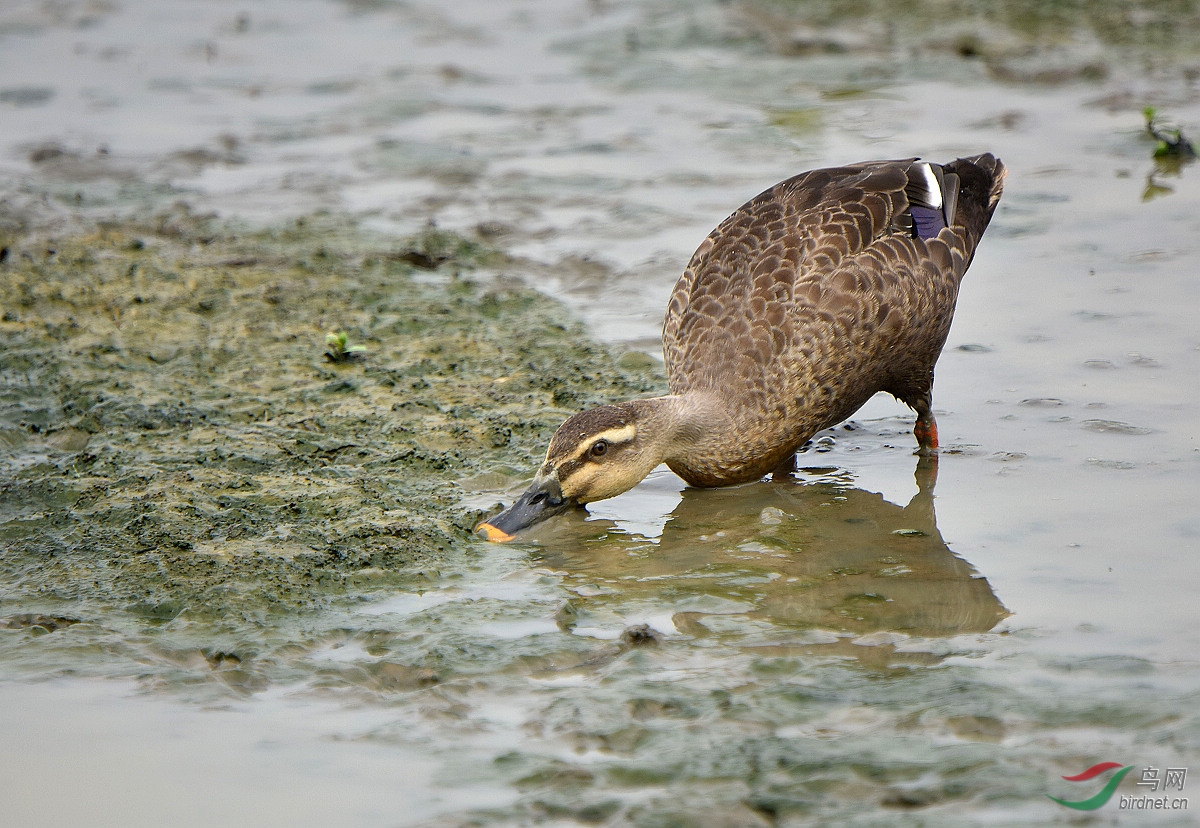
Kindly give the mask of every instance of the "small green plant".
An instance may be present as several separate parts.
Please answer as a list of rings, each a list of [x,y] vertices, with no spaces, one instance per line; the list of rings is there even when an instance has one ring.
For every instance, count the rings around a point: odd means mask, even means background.
[[[336,332],[331,332],[326,335],[326,347],[325,356],[330,362],[341,363],[352,361],[358,358],[367,351],[363,345],[348,345],[348,335],[343,329]]]
[[[1147,132],[1158,142],[1154,152],[1154,158],[1174,158],[1184,160],[1194,159],[1197,155],[1195,148],[1183,135],[1181,130],[1177,128],[1172,129],[1161,127],[1156,123],[1157,111],[1154,106],[1147,106],[1143,111],[1145,119]]]
[[[1196,160],[1197,154],[1194,145],[1184,137],[1181,129],[1162,127],[1157,120],[1157,110],[1152,106],[1146,106],[1143,111],[1145,122],[1146,133],[1157,142],[1153,155],[1154,168],[1147,177],[1146,187],[1142,195],[1143,202],[1171,194],[1174,190],[1160,180],[1160,176],[1179,177],[1184,167]]]

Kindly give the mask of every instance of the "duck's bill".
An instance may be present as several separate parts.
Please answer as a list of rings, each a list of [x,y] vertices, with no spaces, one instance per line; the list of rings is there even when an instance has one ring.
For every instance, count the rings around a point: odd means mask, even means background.
[[[512,540],[518,532],[571,508],[575,503],[563,497],[556,480],[552,478],[544,481],[537,480],[508,508],[480,524],[475,531],[491,542],[506,542]]]

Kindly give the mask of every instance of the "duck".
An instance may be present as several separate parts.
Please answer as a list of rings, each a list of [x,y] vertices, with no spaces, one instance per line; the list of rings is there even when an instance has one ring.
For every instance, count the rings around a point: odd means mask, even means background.
[[[562,512],[624,493],[663,463],[692,487],[732,486],[796,470],[796,456],[815,433],[846,420],[877,392],[887,392],[914,410],[917,452],[937,460],[938,436],[932,405],[933,370],[949,333],[961,282],[1001,197],[1007,170],[997,157],[986,153],[939,164],[916,158],[865,162],[804,172],[770,187],[734,211],[699,245],[673,289],[665,315],[662,338],[669,394],[602,405],[569,416],[552,436],[544,460],[527,489],[509,507],[478,525],[476,532],[490,541],[510,541],[521,531]]]

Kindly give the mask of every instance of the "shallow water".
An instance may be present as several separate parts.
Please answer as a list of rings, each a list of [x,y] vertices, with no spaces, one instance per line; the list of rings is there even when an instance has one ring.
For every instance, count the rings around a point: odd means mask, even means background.
[[[0,241],[22,252],[29,234],[87,231],[95,221],[142,222],[182,198],[194,212],[268,225],[326,210],[391,238],[408,238],[432,221],[504,253],[471,262],[478,281],[518,277],[564,301],[602,341],[653,354],[667,294],[693,247],[731,208],[796,170],[864,158],[996,152],[1012,170],[1004,200],[965,283],[934,393],[944,447],[935,475],[912,456],[911,415],[883,398],[813,445],[794,480],[695,493],[664,471],[624,496],[542,526],[525,543],[497,548],[469,538],[470,516],[517,492],[540,445],[498,446],[432,408],[410,438],[370,430],[369,421],[392,417],[386,388],[361,380],[363,452],[407,441],[430,462],[422,473],[337,456],[314,478],[313,517],[280,522],[272,488],[209,492],[271,528],[273,546],[337,534],[361,563],[305,585],[311,601],[212,589],[213,612],[114,593],[110,601],[70,576],[109,577],[58,552],[60,582],[31,584],[33,566],[0,585],[0,789],[12,824],[518,825],[1048,824],[1085,818],[1046,798],[1086,799],[1101,785],[1061,780],[1103,760],[1136,766],[1117,792],[1138,796],[1141,769],[1200,765],[1200,641],[1190,587],[1200,579],[1199,335],[1192,320],[1200,299],[1200,165],[1159,166],[1142,128],[1144,105],[1200,135],[1196,22],[1146,6],[1116,27],[977,7],[926,32],[903,16],[848,24],[823,7],[781,3],[178,3],[16,5],[0,13]],[[83,427],[40,434],[18,425],[55,408],[8,372],[4,416],[6,475],[98,449]],[[195,432],[196,445],[212,451],[249,432],[259,444],[234,459],[242,486],[264,486],[258,456],[305,444],[298,425],[254,426],[254,398],[238,427]],[[0,507],[5,543],[58,532],[58,516],[83,509],[60,494]],[[364,285],[374,307],[353,319],[388,368],[420,364],[392,339],[385,291]],[[147,491],[127,481],[88,504],[92,519],[119,520]],[[1194,812],[1122,814],[1115,799],[1092,815],[1098,823],[1193,824]],[[260,550],[221,522],[197,554],[232,559]],[[410,512],[341,513],[355,478],[376,478],[368,492]],[[566,410],[600,392],[593,362],[554,399]],[[255,371],[254,360],[210,344],[221,384]],[[317,377],[295,404],[325,406],[345,373]],[[405,476],[450,472],[461,485],[435,499]],[[503,400],[514,442],[534,442],[553,410],[520,431],[513,397]],[[422,522],[416,539],[370,533],[398,516]],[[304,458],[343,450],[313,442],[281,477],[306,477]],[[315,222],[298,245],[335,247],[336,234]],[[162,446],[147,466],[192,469]],[[229,287],[227,297],[258,297],[254,282]],[[203,382],[177,366],[172,383]],[[20,319],[3,330],[15,348]]]

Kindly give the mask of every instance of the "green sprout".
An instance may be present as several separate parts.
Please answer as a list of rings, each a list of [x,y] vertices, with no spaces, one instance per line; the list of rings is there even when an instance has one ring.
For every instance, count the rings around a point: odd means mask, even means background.
[[[1158,197],[1171,194],[1174,189],[1159,181],[1158,176],[1179,177],[1184,166],[1196,161],[1197,154],[1194,145],[1184,137],[1181,129],[1162,127],[1157,120],[1157,109],[1152,106],[1145,106],[1144,111],[1146,133],[1157,142],[1153,154],[1154,170],[1149,173],[1142,200],[1148,201]]]
[[[1154,106],[1146,106],[1143,111],[1145,119],[1147,132],[1158,142],[1153,155],[1158,158],[1194,159],[1197,154],[1193,145],[1183,135],[1179,128],[1171,129],[1161,127],[1156,123],[1157,111]]]
[[[359,358],[366,350],[365,346],[357,345],[348,345],[348,335],[343,329],[336,332],[331,332],[326,335],[326,347],[325,356],[330,362],[339,363],[352,361]]]

